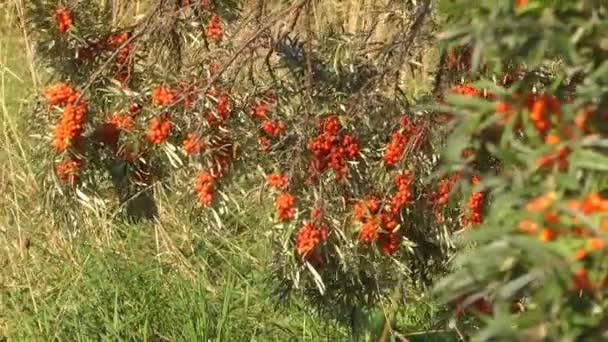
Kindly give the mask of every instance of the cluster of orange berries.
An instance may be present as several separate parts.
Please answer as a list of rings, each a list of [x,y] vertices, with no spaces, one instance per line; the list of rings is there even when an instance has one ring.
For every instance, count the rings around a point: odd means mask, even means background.
[[[133,128],[134,123],[134,119],[131,115],[124,113],[114,113],[110,119],[110,123],[120,130],[127,130],[127,131]]]
[[[530,201],[525,207],[526,212],[530,214],[541,214],[543,220],[539,220],[546,225],[541,229],[538,221],[528,218],[524,219],[519,223],[518,228],[520,231],[528,235],[534,235],[538,234],[539,239],[545,242],[554,240],[560,235],[566,234],[569,232],[557,226],[564,223],[552,208],[557,198],[556,192],[549,192]],[[582,201],[574,200],[566,202],[566,207],[570,210],[581,215],[586,216],[597,214],[604,214],[608,213],[608,198],[602,198],[597,192],[586,196]],[[572,230],[575,236],[585,236],[589,234],[588,230],[581,226],[577,225],[578,221],[576,217],[572,217],[572,222],[576,226]],[[608,233],[608,215],[604,215],[600,221],[600,229]]]
[[[327,227],[319,222],[321,218],[319,214],[316,214],[316,210],[313,210],[311,215],[313,220],[304,222],[303,226],[299,230],[296,235],[295,249],[297,254],[308,261],[318,261],[319,257],[317,253],[315,253],[318,246],[327,239]]]
[[[115,77],[117,80],[124,84],[129,81],[129,74],[127,70],[128,62],[131,55],[134,47],[134,43],[130,43],[123,47],[122,47],[118,53],[117,60],[117,69]],[[129,39],[130,33],[128,32],[123,32],[121,33],[114,34],[107,38],[107,44],[112,47],[119,47]]]
[[[312,154],[311,169],[315,174],[322,174],[328,167],[333,170],[338,180],[342,179],[346,173],[346,161],[356,159],[360,151],[358,142],[353,136],[340,133],[341,127],[337,116],[329,116],[322,120],[319,127],[320,131],[319,135],[311,139],[308,147]]]
[[[469,97],[478,97],[482,95],[481,91],[470,84],[459,84],[452,87],[452,92],[455,94],[461,95]]]
[[[282,121],[273,121],[267,118],[267,113],[274,100],[271,95],[266,95],[262,100],[254,102],[251,108],[251,112],[254,119],[262,120],[261,129],[268,136],[261,136],[258,140],[259,149],[267,153],[270,149],[270,137],[276,138],[280,136],[286,127]]]
[[[64,33],[68,31],[71,27],[73,23],[71,12],[66,8],[64,7],[60,7],[55,10],[54,17],[58,24],[58,28],[61,33]]]
[[[152,90],[152,101],[155,106],[166,106],[172,104],[174,101],[174,94],[168,87],[160,86]]]
[[[160,145],[165,141],[169,134],[171,127],[171,122],[169,121],[167,113],[163,113],[160,117],[156,117],[151,120],[147,134],[148,141],[153,144]]]
[[[483,206],[484,198],[483,192],[475,191],[470,196],[467,201],[467,213],[464,219],[464,226],[472,226],[479,225],[482,220],[482,210]],[[470,183],[474,186],[479,184],[480,180],[478,176],[473,176]]]
[[[212,111],[208,111],[206,117],[208,123],[211,128],[218,125],[224,125],[231,111],[229,100],[229,96],[228,92],[219,90],[214,91],[209,94],[217,99],[216,111],[215,115]]]
[[[202,146],[201,145],[201,139],[193,133],[188,133],[190,134],[187,134],[182,144],[183,145],[183,149],[186,154],[194,154],[200,152]]]
[[[285,187],[289,184],[287,174],[275,173],[267,176],[267,181],[270,186],[276,189],[281,189]]]
[[[559,116],[561,109],[560,101],[555,97],[547,95],[540,96],[528,95],[524,101],[528,108],[529,112],[529,117],[538,132],[543,135],[546,134],[551,127],[551,121],[552,117],[559,118]]]
[[[378,200],[372,197],[355,203],[354,212],[354,219],[362,223],[360,234],[360,239],[362,243],[367,244],[377,242],[385,254],[390,255],[396,251],[400,241],[400,236],[396,229],[398,224],[392,216],[384,212],[381,208]]]
[[[295,216],[295,210],[294,206],[295,204],[295,200],[294,196],[287,192],[281,192],[277,197],[275,202],[275,206],[279,220],[283,221],[287,221],[292,220]]]
[[[76,160],[67,160],[58,164],[56,168],[56,172],[58,177],[61,181],[66,182],[72,184],[76,184],[79,179],[77,174],[80,169],[82,165],[80,161]]]
[[[195,183],[195,190],[197,194],[198,198],[200,204],[204,206],[208,206],[212,203],[215,180],[216,176],[215,178],[210,171],[203,171],[197,176]]]
[[[260,101],[253,104],[251,110],[253,117],[258,119],[263,120],[267,119],[267,114],[269,103],[268,101]]]
[[[405,115],[400,120],[400,125],[403,127],[392,133],[390,142],[387,145],[384,152],[384,162],[385,166],[389,167],[397,165],[401,159],[411,138],[417,135],[420,131]],[[415,140],[411,142],[418,145],[419,141]]]
[[[65,151],[69,144],[79,139],[83,131],[84,119],[87,108],[86,102],[82,100],[77,101],[81,94],[66,84],[61,83],[49,86],[43,94],[47,97],[51,106],[56,105],[64,105],[62,118],[55,128],[52,144],[55,149],[59,151]]]
[[[448,202],[450,193],[453,188],[459,180],[461,176],[460,173],[457,172],[446,178],[439,180],[438,184],[438,188],[431,198],[431,202],[432,202],[436,219],[436,223],[440,223],[443,222],[442,212]]]
[[[46,88],[43,93],[49,102],[50,107],[68,103],[74,103],[79,95],[77,91],[69,85],[62,83],[51,85]]]
[[[231,157],[228,152],[232,150],[233,146],[228,140],[222,137],[219,137],[210,141],[207,145],[209,151],[212,151],[212,161],[214,166],[207,170],[201,172],[195,181],[195,190],[198,196],[200,204],[203,206],[209,206],[213,199],[213,194],[214,188],[218,180],[222,178],[226,173],[231,161]]]
[[[397,189],[396,193],[392,196],[391,201],[391,211],[393,215],[398,214],[401,209],[411,201],[412,195],[410,190],[410,186],[413,181],[413,176],[411,170],[404,170],[401,174],[397,174],[394,180]]]
[[[207,37],[214,40],[220,40],[222,36],[221,25],[219,17],[215,14],[213,14],[207,26],[206,33]]]
[[[271,147],[270,144],[270,139],[266,137],[260,137],[258,140],[258,144],[261,151],[265,152],[269,152]]]
[[[392,133],[390,142],[387,145],[384,152],[384,164],[387,166],[393,166],[397,164],[400,160],[406,148],[408,141],[408,137],[400,131],[397,131]]]
[[[275,137],[279,137],[285,128],[284,122],[280,121],[276,121],[268,120],[269,119],[262,121],[262,131],[268,135],[268,136]]]
[[[544,242],[552,241],[561,236],[569,236],[580,238],[586,238],[583,247],[575,251],[574,260],[584,260],[589,253],[608,247],[608,241],[604,238],[598,236],[587,228],[580,225],[580,216],[588,217],[594,215],[599,215],[599,228],[601,233],[608,233],[608,198],[604,198],[596,193],[589,194],[581,200],[566,201],[566,208],[571,212],[566,212],[566,217],[561,217],[554,211],[554,204],[558,197],[555,192],[549,192],[530,201],[524,208],[529,215],[541,215],[540,219],[525,218],[519,222],[518,227],[519,231],[528,235],[537,235],[539,239]],[[587,270],[583,267],[576,270],[573,277],[574,290],[587,290],[601,286],[608,287],[608,277],[600,284],[595,284],[589,279]],[[565,221],[568,217],[569,222]],[[540,229],[541,225],[545,228]]]

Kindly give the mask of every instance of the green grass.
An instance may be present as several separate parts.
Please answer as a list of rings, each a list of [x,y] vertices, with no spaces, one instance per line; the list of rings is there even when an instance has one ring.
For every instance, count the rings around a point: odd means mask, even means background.
[[[315,324],[315,318],[290,308],[278,311],[270,301],[262,300],[269,295],[258,285],[253,287],[233,272],[224,272],[223,278],[212,281],[221,285],[214,291],[209,290],[210,279],[205,279],[205,273],[201,272],[192,278],[187,278],[175,271],[171,265],[159,264],[152,259],[130,254],[122,255],[112,252],[98,252],[86,246],[79,246],[76,251],[83,260],[74,264],[66,262],[53,265],[53,271],[39,269],[37,273],[44,272],[45,290],[33,284],[33,288],[10,289],[5,302],[11,310],[7,315],[9,336],[18,340],[55,338],[59,340],[162,340],[267,341],[337,339],[347,336],[334,327],[325,331],[320,324]]]

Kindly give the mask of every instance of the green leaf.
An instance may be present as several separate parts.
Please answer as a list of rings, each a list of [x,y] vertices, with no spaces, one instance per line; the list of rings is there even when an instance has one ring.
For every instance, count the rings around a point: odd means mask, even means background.
[[[608,171],[608,157],[604,154],[590,150],[585,149],[575,151],[569,158],[574,167],[598,171]]]

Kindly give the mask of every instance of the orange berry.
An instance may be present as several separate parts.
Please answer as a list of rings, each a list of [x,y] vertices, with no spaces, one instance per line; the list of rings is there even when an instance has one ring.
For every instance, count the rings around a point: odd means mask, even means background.
[[[535,222],[529,219],[523,219],[518,225],[518,229],[523,233],[530,235],[534,234],[538,231],[539,225]]]
[[[525,210],[529,212],[538,212],[543,211],[549,208],[557,197],[557,194],[554,192],[550,192],[546,194],[538,197],[529,202],[525,207]]]
[[[583,249],[578,249],[575,253],[575,258],[576,260],[580,260],[585,258],[587,254],[587,251]]]
[[[561,139],[558,135],[552,134],[550,134],[545,137],[545,144],[550,145],[555,145],[560,143]]]
[[[553,229],[547,228],[543,228],[540,233],[539,236],[540,241],[545,242],[553,241],[556,238],[557,234]]]
[[[606,241],[602,239],[598,238],[592,238],[588,240],[587,245],[588,245],[587,248],[591,251],[593,251],[601,249],[605,247],[606,245]]]

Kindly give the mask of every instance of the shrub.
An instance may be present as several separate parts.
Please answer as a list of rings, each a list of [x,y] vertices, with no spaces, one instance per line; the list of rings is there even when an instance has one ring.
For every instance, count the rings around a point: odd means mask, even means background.
[[[474,71],[466,80],[469,91],[449,98],[446,109],[455,115],[454,130],[449,139],[446,160],[461,172],[474,172],[473,164],[463,164],[460,158],[462,149],[470,148],[494,160],[497,167],[485,171],[475,188],[492,200],[481,225],[463,236],[462,243],[471,246],[456,259],[453,272],[437,286],[449,300],[457,300],[462,308],[475,306],[484,321],[476,335],[480,340],[521,338],[531,340],[550,339],[600,339],[605,336],[606,276],[605,251],[608,196],[606,138],[608,134],[608,109],[606,101],[606,51],[605,40],[607,7],[604,2],[538,1],[501,1],[491,4],[454,1],[448,10],[453,18],[450,29],[442,34],[445,44],[456,46],[464,43],[470,45]]]
[[[277,251],[272,271],[280,290],[301,289],[324,308],[352,310],[356,305],[373,305],[399,287],[428,285],[435,271],[441,271],[452,249],[449,236],[468,220],[458,201],[447,201],[454,179],[429,184],[428,178],[437,168],[436,154],[448,126],[432,129],[438,116],[409,106],[410,97],[399,95],[406,55],[425,48],[433,19],[428,1],[408,8],[390,5],[381,9],[401,31],[388,33],[370,60],[371,52],[360,52],[368,44],[366,36],[338,35],[332,26],[314,33],[312,27],[312,5],[303,0],[275,10],[260,9],[254,22],[241,12],[251,8],[239,4],[151,2],[140,21],[119,20],[110,10],[91,3],[66,6],[57,1],[37,1],[30,5],[41,61],[50,66],[57,81],[48,87],[35,115],[37,128],[53,141],[41,145],[40,152],[46,160],[54,158],[59,193],[86,203],[104,203],[105,208],[127,208],[126,216],[137,218],[128,204],[157,185],[180,194],[185,213],[197,212],[207,229],[227,229],[221,222],[232,196],[269,183],[261,198],[274,204],[276,212],[267,231]],[[469,206],[478,211],[482,201],[478,194]],[[112,204],[111,191],[116,191],[122,204]],[[150,201],[147,208],[145,217],[157,215]],[[410,41],[408,48],[398,44],[403,38]]]

